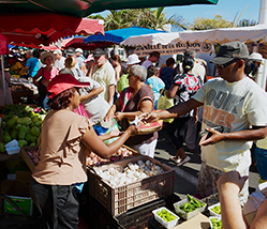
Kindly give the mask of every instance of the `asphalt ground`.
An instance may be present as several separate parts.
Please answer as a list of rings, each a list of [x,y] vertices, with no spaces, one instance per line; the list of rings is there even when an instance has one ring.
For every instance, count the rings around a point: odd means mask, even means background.
[[[183,147],[187,155],[191,157],[190,161],[182,166],[178,167],[174,162],[169,159],[176,155],[176,149],[170,140],[164,128],[159,132],[159,137],[156,149],[154,158],[167,165],[175,169],[176,176],[175,179],[175,192],[181,199],[185,198],[187,193],[188,194],[192,195],[196,194],[196,190],[198,179],[198,173],[200,169],[201,163],[201,158],[200,156],[201,150],[199,146],[196,147],[193,152],[190,152],[185,145]],[[259,175],[257,169],[255,165],[254,152],[252,154],[252,164],[250,168],[249,179],[249,189],[250,193],[256,190],[259,180]],[[255,151],[252,148],[251,150],[253,152]]]

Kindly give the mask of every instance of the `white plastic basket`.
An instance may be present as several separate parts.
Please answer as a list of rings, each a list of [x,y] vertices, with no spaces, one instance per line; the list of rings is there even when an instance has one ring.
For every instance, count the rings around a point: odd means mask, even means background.
[[[207,205],[206,203],[200,200],[196,199],[196,200],[203,204],[205,204],[200,208],[198,208],[193,211],[188,213],[180,209],[180,208],[184,203],[189,202],[188,198],[187,198],[185,199],[184,199],[180,201],[173,204],[175,211],[179,216],[186,220],[187,220],[204,211]],[[193,198],[195,199],[196,198],[192,197]]]
[[[215,218],[219,220],[221,220],[221,217],[211,216],[213,217],[209,217],[210,227],[212,229],[214,228],[212,223],[211,219],[215,219]]]
[[[221,214],[219,214],[215,213],[212,209],[217,206],[220,206],[220,202],[218,203],[208,207],[208,209],[210,213],[211,216],[214,216],[221,217]]]
[[[168,229],[171,228],[175,227],[177,225],[179,218],[179,216],[178,216],[166,208],[164,207],[160,207],[162,208],[159,208],[153,211],[152,212],[156,221],[158,222],[166,228]],[[167,211],[172,214],[172,215],[176,217],[175,219],[169,222],[167,222],[159,216],[158,217],[157,212],[162,210],[163,209]]]

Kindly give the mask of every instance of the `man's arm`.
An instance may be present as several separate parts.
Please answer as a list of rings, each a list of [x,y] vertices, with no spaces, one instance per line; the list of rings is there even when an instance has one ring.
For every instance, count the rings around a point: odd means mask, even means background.
[[[213,144],[220,141],[225,140],[223,141],[240,140],[245,140],[249,141],[262,139],[266,137],[267,133],[267,126],[263,127],[255,127],[255,125],[252,129],[235,132],[227,133],[221,133],[211,128],[207,128],[207,132],[208,131],[212,133],[212,136],[208,139],[203,141],[199,144],[204,146],[209,144]]]
[[[80,97],[80,101],[83,102],[85,100],[95,96],[99,94],[103,91],[104,91],[104,90],[103,86],[99,86],[99,87],[93,89],[92,91],[85,95],[81,95]]]
[[[160,112],[144,113],[139,116],[139,119],[149,123],[157,121],[162,119],[177,118],[187,113],[193,109],[195,109],[195,108],[203,105],[203,103],[199,102],[194,99],[191,98],[191,99],[184,103],[181,103],[170,108],[166,110],[164,110]]]
[[[108,86],[108,101],[107,101],[111,106],[113,104],[113,100],[115,92],[115,85],[112,84]]]

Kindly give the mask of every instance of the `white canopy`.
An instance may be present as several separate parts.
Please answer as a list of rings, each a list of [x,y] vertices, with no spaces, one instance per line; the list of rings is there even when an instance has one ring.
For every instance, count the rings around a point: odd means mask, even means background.
[[[251,41],[256,42],[262,40],[266,41],[267,31],[267,25],[261,24],[259,25],[246,27],[228,28],[215,29],[211,30],[193,31],[185,31],[180,33],[180,37],[178,38],[174,38],[176,39],[171,42],[179,41],[186,42],[196,42],[194,41],[205,42],[203,41],[214,43],[224,43],[233,41],[237,41],[246,42]]]
[[[174,44],[178,42],[190,42],[190,43],[198,41],[199,42],[222,43],[233,41],[249,42],[250,41],[256,42],[261,40],[266,41],[267,39],[267,25],[261,24],[254,26],[247,27],[227,28],[217,29],[197,31],[188,31],[168,33],[163,33],[151,34],[139,36],[134,36],[127,39],[121,43],[121,45],[134,46],[140,46],[149,44],[150,45],[155,45],[160,44],[165,45],[170,43]]]
[[[144,35],[138,36],[132,36],[120,43],[121,45],[128,46],[143,46],[148,44],[151,45],[155,45],[159,44],[166,45],[170,43],[171,43],[172,40],[175,39],[179,38],[179,33],[177,32],[172,32],[170,33],[157,33]]]

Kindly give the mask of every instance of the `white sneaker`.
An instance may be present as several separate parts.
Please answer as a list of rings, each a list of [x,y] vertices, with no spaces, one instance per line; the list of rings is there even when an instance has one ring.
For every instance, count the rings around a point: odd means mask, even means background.
[[[170,159],[177,164],[179,164],[181,162],[181,158],[176,159],[175,157],[171,157]]]
[[[177,163],[177,166],[181,166],[190,161],[192,159],[188,156],[179,163]]]

